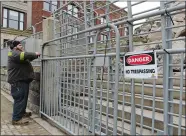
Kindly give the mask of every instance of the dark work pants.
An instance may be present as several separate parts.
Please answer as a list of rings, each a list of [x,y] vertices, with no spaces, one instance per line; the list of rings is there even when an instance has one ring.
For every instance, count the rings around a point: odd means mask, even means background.
[[[26,111],[27,104],[29,91],[29,83],[23,82],[16,82],[18,83],[11,84],[11,94],[14,100],[13,109],[12,120],[20,120],[23,116]]]

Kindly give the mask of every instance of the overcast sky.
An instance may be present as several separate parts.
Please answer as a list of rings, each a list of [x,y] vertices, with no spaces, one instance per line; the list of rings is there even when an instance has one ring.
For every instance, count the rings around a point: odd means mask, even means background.
[[[160,2],[146,2],[142,3],[138,5],[132,7],[132,12],[133,14],[146,10],[154,8],[160,6]],[[115,5],[116,5],[122,8],[122,7],[126,7],[127,6],[127,2],[116,2]],[[138,21],[134,22],[134,23],[139,22],[141,22],[145,20],[142,20]],[[136,3],[137,2],[132,2],[132,4]],[[138,26],[133,27],[135,28]],[[125,9],[126,11],[128,10],[126,9]]]

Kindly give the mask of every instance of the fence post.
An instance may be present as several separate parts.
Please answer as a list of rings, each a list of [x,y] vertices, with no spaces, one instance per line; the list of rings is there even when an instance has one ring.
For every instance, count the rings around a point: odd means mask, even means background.
[[[168,124],[173,124],[173,116],[167,113],[170,112],[172,113],[173,109],[171,102],[169,105],[169,101],[173,101],[173,96],[171,91],[168,90],[173,88],[173,84],[172,79],[168,78],[173,76],[173,72],[171,67],[169,66],[172,61],[172,56],[166,53],[165,52],[163,59],[163,81],[164,81],[163,85],[164,91],[163,89],[164,97],[164,130],[164,134],[167,135],[172,135],[173,133],[173,127]],[[161,19],[162,37],[162,47],[163,49],[167,49],[172,48],[172,42],[170,41],[168,42],[165,40],[173,38],[172,37],[172,33],[171,29],[168,29],[167,31],[166,27],[170,27],[171,26],[171,22],[170,17],[168,17],[164,14],[161,15]],[[161,9],[165,9],[166,7],[165,2],[162,1],[160,4]]]
[[[88,67],[88,88],[89,98],[88,109],[88,113],[89,119],[90,119],[88,123],[90,128],[89,127],[89,132],[94,133],[95,131],[94,125],[93,124],[94,120],[93,113],[94,115],[93,107],[94,101],[92,97],[91,98],[91,94],[94,98],[93,92],[92,94],[90,89],[91,83],[91,73],[93,69],[92,70],[91,62],[89,62]],[[93,0],[90,0],[90,7],[91,5],[90,12],[90,19],[93,19],[94,17],[92,13],[93,11]],[[90,26],[92,27],[94,26],[94,22],[92,21],[90,21]],[[92,37],[93,42],[94,40],[94,38],[96,37]],[[89,32],[88,32],[89,34],[91,33]]]
[[[130,134],[132,135],[136,135],[136,116],[135,101],[135,87],[134,83],[135,85],[134,79],[131,79],[131,90],[130,88],[131,92],[131,127]],[[133,22],[129,22],[128,24],[129,28],[128,31],[129,29],[128,37],[129,35],[129,51],[132,52],[133,50]],[[128,18],[132,18],[132,10],[131,1],[127,1],[128,11]]]
[[[168,55],[167,53],[167,55],[168,59],[167,57],[168,63],[167,61],[168,71],[167,70],[168,74],[168,90],[169,88],[168,93],[168,101],[169,101],[173,102],[173,91],[170,91],[170,89],[173,89],[173,80],[174,79],[170,78],[169,77],[173,77],[173,70],[172,66],[168,66],[171,64],[172,64],[172,55]],[[166,29],[167,37],[167,39],[172,39],[172,28],[168,28],[170,29]],[[167,26],[165,27],[172,27],[171,17],[169,16],[167,16],[166,20]],[[168,102],[168,112],[173,113],[173,105],[174,107],[173,103],[170,103]],[[172,124],[173,125],[173,115],[168,114],[168,120],[169,124]],[[168,41],[166,45],[167,50],[168,49],[171,49],[172,47],[172,41]],[[169,135],[173,135],[173,126],[170,126],[167,128],[169,129],[168,132]],[[170,4],[168,4],[166,8],[169,8],[170,6]],[[166,0],[167,2],[169,1],[167,0]]]

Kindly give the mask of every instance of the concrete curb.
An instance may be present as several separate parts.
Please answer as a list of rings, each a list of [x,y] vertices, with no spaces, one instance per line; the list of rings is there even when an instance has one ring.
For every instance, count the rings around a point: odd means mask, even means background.
[[[47,131],[52,135],[66,135],[66,134],[62,132],[58,129],[50,124],[46,121],[42,119],[37,115],[33,113],[32,112],[32,117],[31,118],[37,123],[45,129],[47,130],[45,131]],[[13,98],[7,93],[1,90],[1,94],[7,99],[11,102],[13,103]],[[27,111],[30,111],[32,110],[29,110],[27,107]]]

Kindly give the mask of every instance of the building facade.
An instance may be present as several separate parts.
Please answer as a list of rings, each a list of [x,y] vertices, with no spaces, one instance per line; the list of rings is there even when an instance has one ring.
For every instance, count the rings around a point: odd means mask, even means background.
[[[66,13],[68,14],[68,22],[64,19],[64,24],[68,30],[72,28],[71,34],[72,33],[76,33],[77,31],[81,31],[82,28],[80,27],[74,27],[77,26],[78,26],[85,22],[84,19],[84,15],[82,1],[77,1],[75,2],[71,1],[71,3],[67,3],[70,1],[65,1],[62,3],[61,1],[60,5],[61,3],[60,7],[63,6],[63,12],[65,15],[62,16],[65,18]],[[105,1],[96,1],[95,3],[94,1],[93,11],[91,11],[91,10],[90,6],[87,6],[87,20],[86,22],[88,26],[94,26],[102,24],[107,23],[106,14],[107,9],[106,4],[109,4]],[[112,22],[113,21],[121,18],[125,16],[127,16],[127,12],[123,9],[119,10],[121,9],[115,5],[110,3],[109,6],[109,10],[111,10],[108,15],[108,21]],[[123,25],[122,25],[118,27],[122,28],[121,27],[123,28],[121,29],[119,29],[120,35],[120,36],[124,36],[126,34],[126,30],[123,27]],[[102,33],[98,40],[104,41],[105,39],[106,41],[106,34]],[[115,35],[113,32],[109,32],[111,37],[115,37]],[[90,44],[91,43],[93,42],[92,39],[93,39],[90,35],[89,39]],[[90,5],[90,1],[87,1],[86,4],[89,5]],[[94,12],[93,13],[93,17],[91,17],[91,12]],[[116,12],[113,11],[118,11]],[[91,35],[93,34],[89,34]],[[72,22],[74,23],[71,23]],[[75,25],[74,24],[75,22]]]
[[[20,36],[16,39],[20,40],[24,39],[24,38],[29,35],[33,33],[31,29],[26,31],[23,31],[33,26],[35,26],[36,33],[42,31],[42,20],[52,15],[52,12],[56,10],[59,7],[67,3],[69,1],[66,1],[60,2],[56,0],[48,1],[50,0],[44,1],[25,1],[21,0],[19,1],[7,1],[3,1],[1,5],[2,5],[2,17],[1,38],[1,43],[5,42],[5,41],[14,39],[17,36],[21,34],[23,36]],[[79,13],[74,15],[75,18],[80,18],[83,13],[80,12],[82,7],[77,3],[82,3],[77,1],[78,2],[73,2],[66,7],[64,7],[64,10],[69,10],[73,8],[73,11],[67,13],[71,14],[75,14],[72,12],[76,12]],[[102,15],[106,13],[105,12],[106,8],[99,8],[97,7],[102,6],[106,3],[103,1],[98,1],[95,7],[94,12],[94,18]],[[109,19],[112,20],[119,18],[127,14],[124,10],[123,11],[111,13],[109,15]],[[98,25],[106,22],[106,16],[102,16],[104,17],[94,19],[94,25]],[[115,10],[119,8],[113,4],[111,4],[111,9]],[[124,29],[120,31],[120,35],[123,36],[124,34]],[[105,35],[101,35],[101,40],[105,40]],[[76,32],[78,31],[77,28],[74,28],[73,31]],[[1,48],[3,48],[7,46],[8,45],[1,45]],[[90,42],[92,42],[92,38],[90,36]],[[88,5],[89,1],[87,1]],[[112,37],[112,32],[111,35]]]
[[[2,1],[1,4],[1,24],[1,43],[3,43],[9,40],[13,40],[17,35],[23,35],[21,36],[20,36],[16,39],[20,40],[24,39],[26,36],[31,34],[32,32],[33,31],[28,31],[23,33],[24,30],[28,28],[29,24],[30,25],[28,21],[30,20],[30,10],[28,7],[28,3],[25,1],[19,1],[15,2],[7,1]],[[1,44],[1,48],[3,48],[7,47],[7,44]]]

